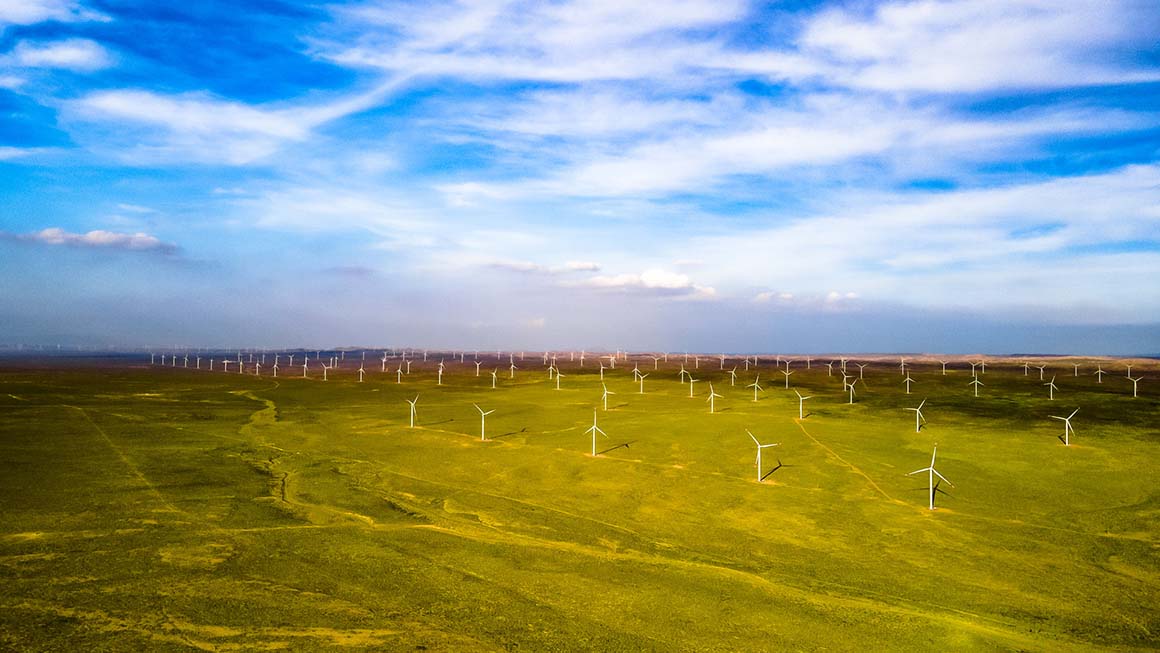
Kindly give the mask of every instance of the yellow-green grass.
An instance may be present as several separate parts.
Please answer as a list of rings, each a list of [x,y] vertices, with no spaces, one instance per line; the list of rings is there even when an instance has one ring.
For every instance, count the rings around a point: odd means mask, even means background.
[[[768,360],[731,383],[716,361],[703,360],[692,400],[674,359],[654,371],[652,358],[641,358],[646,394],[640,395],[628,364],[606,372],[610,410],[602,411],[598,370],[568,361],[559,391],[538,358],[522,361],[514,381],[493,357],[477,379],[472,357],[449,365],[438,387],[434,360],[416,362],[402,384],[375,359],[363,384],[350,360],[326,382],[282,369],[282,378],[153,367],[135,360],[0,366],[0,647],[21,650],[259,649],[339,650],[1039,650],[1146,649],[1160,647],[1159,489],[1160,401],[1147,380],[1134,400],[1120,364],[1100,383],[1055,360],[1057,398],[1013,360],[989,363],[979,398],[972,397],[970,367],[958,362],[946,376],[930,361],[913,366],[914,393],[906,396],[896,361],[878,360],[866,368],[854,406],[825,367],[794,362],[790,386],[808,395],[806,420],[797,420],[797,398]],[[936,441],[939,471],[952,481],[928,512],[926,476],[905,474],[928,464]],[[747,430],[778,447],[765,450],[761,484]],[[1078,407],[1071,447],[1062,446],[1062,416]],[[597,438],[598,457],[589,456],[593,409],[609,438]],[[926,428],[915,434],[913,408],[925,397]],[[418,428],[409,428],[406,402],[418,393]],[[709,380],[723,396],[711,416],[706,400]],[[747,385],[758,371],[765,389],[755,404]],[[488,411],[486,442],[473,403]],[[492,390],[488,365],[500,367],[499,388]],[[1155,378],[1152,364],[1132,370]]]

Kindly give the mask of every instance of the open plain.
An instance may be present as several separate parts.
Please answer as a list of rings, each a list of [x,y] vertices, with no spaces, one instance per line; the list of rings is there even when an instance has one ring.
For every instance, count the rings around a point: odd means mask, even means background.
[[[945,374],[930,356],[907,364],[915,384],[907,395],[897,357],[851,357],[848,374],[864,374],[851,405],[832,357],[794,360],[788,389],[772,355],[746,371],[741,357],[660,360],[634,355],[603,372],[610,395],[603,411],[598,363],[560,357],[560,390],[538,354],[522,358],[485,354],[478,377],[473,354],[418,356],[398,384],[399,359],[367,355],[365,383],[353,351],[323,383],[319,366],[302,379],[301,365],[253,374],[150,365],[148,354],[77,359],[5,358],[0,368],[0,648],[14,650],[658,650],[1142,650],[1160,648],[1160,398],[1160,365],[1136,360],[1132,375],[1145,378],[1135,399],[1122,360],[1030,358],[1056,377],[1055,400],[1024,359],[989,358],[976,399],[968,359],[952,358]],[[926,475],[906,475],[929,464],[936,443],[941,484],[930,512]],[[1062,444],[1063,417],[1077,408],[1070,446]],[[603,432],[593,458],[588,429],[594,413]],[[677,379],[682,363],[698,378],[692,392]],[[766,444],[760,471],[747,429]],[[925,426],[916,434],[913,407],[924,399]],[[408,400],[416,397],[416,427],[408,428]],[[447,370],[437,386],[437,356],[446,357]],[[485,441],[475,404],[488,411]],[[809,397],[802,420],[794,389]],[[721,396],[709,413],[708,382]],[[632,366],[648,374],[641,393]],[[762,392],[746,388],[760,373]]]

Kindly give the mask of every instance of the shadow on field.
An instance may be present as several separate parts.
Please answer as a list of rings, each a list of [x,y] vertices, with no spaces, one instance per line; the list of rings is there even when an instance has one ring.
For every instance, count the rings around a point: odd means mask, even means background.
[[[527,428],[526,426],[517,431],[512,431],[498,435],[494,436],[489,439],[500,439],[506,437],[523,433],[527,432]]]
[[[454,421],[454,418],[448,419],[436,422],[429,422],[423,425],[425,426],[432,426],[449,423]]]
[[[795,465],[785,465],[778,458],[778,464],[767,472],[766,474],[762,476],[760,480],[763,481],[770,476],[775,472],[784,467],[791,467]]]
[[[629,445],[638,441],[630,441],[625,443],[619,444],[598,452],[597,455],[600,455],[614,451],[618,449],[623,448],[627,449],[631,446]]]

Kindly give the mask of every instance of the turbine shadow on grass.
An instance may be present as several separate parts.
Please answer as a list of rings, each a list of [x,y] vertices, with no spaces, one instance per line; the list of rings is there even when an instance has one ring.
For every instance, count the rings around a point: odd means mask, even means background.
[[[490,439],[498,439],[513,435],[524,433],[528,430],[526,426],[517,431],[512,431],[491,437]]]
[[[449,423],[454,421],[454,418],[450,418],[442,421],[434,422],[430,422],[423,425],[425,426],[432,426]]]
[[[762,476],[760,480],[763,481],[775,472],[784,467],[792,467],[795,465],[785,465],[778,458],[778,464],[767,472],[766,474]]]
[[[634,443],[637,441],[631,441],[616,445],[604,450],[597,452],[597,456],[614,451],[618,449],[623,448],[628,449],[632,443]]]

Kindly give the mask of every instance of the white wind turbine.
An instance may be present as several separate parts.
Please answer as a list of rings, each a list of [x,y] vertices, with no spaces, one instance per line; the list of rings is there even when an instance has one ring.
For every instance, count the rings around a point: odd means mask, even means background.
[[[481,441],[486,441],[485,432],[485,424],[486,416],[490,414],[495,412],[495,409],[490,410],[485,412],[477,405],[473,403],[473,405],[479,412],[481,416]]]
[[[364,376],[365,372],[364,368],[363,368],[360,363],[360,367],[358,371],[359,375],[359,381],[360,383],[364,381]]]
[[[1049,399],[1054,401],[1054,392],[1058,389],[1054,382],[1055,377],[1054,375],[1049,383],[1043,384],[1049,388]]]
[[[514,379],[515,370],[519,368],[513,364],[515,362],[511,362],[509,366],[509,377],[510,379]]]
[[[649,374],[640,373],[638,376],[639,388],[639,394],[645,394],[644,389],[644,380]]]
[[[229,359],[223,359],[222,362],[223,369],[227,374],[229,371],[229,365],[235,362]]]
[[[859,380],[864,380],[864,368],[869,365],[867,364],[856,364],[859,369]]]
[[[654,361],[654,371],[658,370],[659,368],[659,363],[661,359],[661,357],[657,356],[651,356],[651,357]]]
[[[384,353],[381,359],[381,373],[385,373],[385,368],[388,358],[385,352]]]
[[[911,384],[915,381],[913,381],[908,372],[904,382],[906,385],[906,394],[911,394]]]
[[[833,368],[833,361],[831,361],[825,364],[827,368],[828,371],[827,376],[832,376]]]
[[[759,374],[755,377],[755,381],[751,384],[749,384],[745,387],[752,387],[754,390],[754,396],[753,401],[756,402],[758,401],[758,392],[763,390],[759,384],[760,375]]]
[[[940,360],[939,362],[941,363],[942,367],[942,375],[946,376],[946,367],[947,361],[944,361]]]
[[[757,482],[761,483],[763,479],[762,454],[762,450],[765,448],[780,446],[780,443],[762,444],[757,439],[747,428],[746,432],[751,438],[757,446],[756,462],[757,472]]]
[[[1097,371],[1092,374],[1097,375],[1097,383],[1102,384],[1102,376],[1107,373],[1102,370],[1102,366],[1098,365],[1097,367]]]
[[[921,409],[925,404],[925,397],[917,408],[905,408],[905,410],[915,411],[916,417],[916,433],[920,432],[921,428],[921,423],[926,422],[925,418],[922,414]]]
[[[980,368],[980,374],[985,374],[986,370],[986,360],[982,358],[979,362]]]
[[[694,395],[694,384],[699,381],[693,378],[691,374],[689,376],[689,396],[691,399]]]
[[[968,384],[974,386],[974,397],[978,398],[978,390],[979,386],[985,385],[976,377]]]
[[[788,370],[788,360],[787,363],[787,369],[782,371],[783,375],[785,375],[785,389],[789,389],[789,376],[794,373]]]
[[[731,387],[735,387],[736,377],[737,377],[736,370],[736,366],[734,366],[734,368],[729,372],[731,379]]]
[[[442,378],[444,370],[444,363],[441,361],[438,366],[437,371],[437,385],[442,385]]]
[[[400,363],[396,370],[397,376],[397,384],[401,384],[402,380],[403,373],[402,368],[402,363]]]
[[[715,393],[712,383],[709,383],[710,391],[707,401],[710,403],[710,412],[711,414],[715,412],[715,398],[723,398],[723,395]]]
[[[951,487],[955,487],[954,484],[944,477],[934,468],[935,460],[937,453],[937,443],[935,443],[930,465],[926,468],[916,470],[908,474],[908,476],[924,472],[928,472],[929,497],[929,510],[935,510],[934,501],[935,495],[937,488],[933,479],[937,475],[942,481],[946,481]]]
[[[492,382],[491,388],[496,390],[497,384],[498,372],[498,368],[492,370],[491,376]]]
[[[615,392],[611,391],[602,383],[603,393],[601,397],[604,411],[608,411],[607,406],[608,396],[616,394]]]
[[[854,403],[855,391],[855,385],[860,379],[852,379],[847,386],[849,394],[849,401],[848,403],[852,405]]]
[[[277,362],[275,362],[272,368],[273,377],[275,378],[277,377],[278,373],[279,366]]]
[[[475,361],[476,372],[474,376],[479,377],[480,376],[480,372],[482,361]]]
[[[557,371],[555,376],[556,384],[556,390],[560,390],[561,389],[560,384],[560,379],[564,376],[561,372]]]
[[[604,373],[605,367],[602,362],[600,362],[599,377],[602,382],[604,379]]]
[[[1040,366],[1035,366],[1039,369],[1040,373],[1040,377],[1039,380],[1042,381],[1044,380],[1044,372],[1046,365],[1038,365]]]
[[[416,406],[419,396],[417,394],[414,400],[406,399],[404,400],[409,404],[410,414],[410,428],[415,428],[416,410]]]
[[[1131,370],[1133,366],[1132,364],[1128,363],[1126,365],[1126,376],[1131,379]]]
[[[324,364],[322,365],[323,369],[323,374],[324,372],[323,380],[326,381],[328,380],[327,375],[328,369],[331,369],[326,365]]]
[[[1073,362],[1073,369],[1074,367],[1073,375],[1074,377],[1078,377],[1079,373],[1078,375],[1080,365],[1078,364],[1074,364]]]
[[[1063,438],[1065,446],[1069,446],[1070,442],[1070,434],[1074,434],[1075,430],[1070,421],[1079,411],[1081,409],[1077,408],[1067,417],[1051,416],[1051,418],[1060,420],[1065,422],[1065,430]]]
[[[607,438],[607,434],[597,426],[597,414],[594,409],[594,416],[593,425],[584,432],[587,433],[591,433],[592,443],[591,454],[593,457],[597,457],[596,446],[596,437],[597,433]]]
[[[811,396],[802,396],[795,388],[795,392],[799,399],[799,419],[804,419],[804,401],[813,397]]]
[[[1128,378],[1133,384],[1133,398],[1139,398],[1137,393],[1138,389],[1138,382],[1142,380],[1144,377],[1133,378],[1129,376]]]
[[[291,357],[290,358],[290,364],[289,362],[290,367],[294,367],[294,354],[286,354]]]

